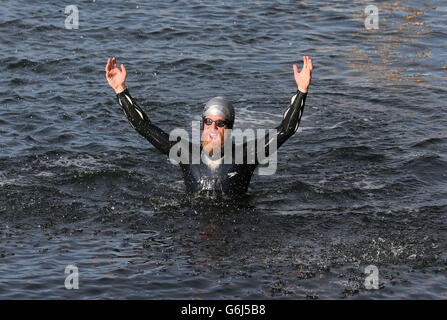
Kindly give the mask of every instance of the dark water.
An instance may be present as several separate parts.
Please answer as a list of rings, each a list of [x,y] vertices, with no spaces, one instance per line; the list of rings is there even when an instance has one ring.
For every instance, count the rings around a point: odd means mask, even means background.
[[[1,1],[0,40],[1,85],[0,141],[0,299],[169,298],[223,299],[228,298],[334,299],[391,298],[445,299],[447,295],[447,117],[447,34],[445,1],[379,1],[379,30],[366,30],[364,24],[366,1],[309,2],[279,1],[28,1]],[[236,107],[236,127],[272,128],[278,124],[295,87],[291,65],[303,55],[311,56],[316,66],[300,129],[278,152],[278,169],[274,176],[254,176],[248,195],[242,203],[229,205],[185,198],[181,172],[131,128],[104,77],[106,58],[116,56],[119,63],[126,63],[130,92],[162,129],[190,128],[192,120],[197,120],[204,102],[216,95],[230,96]],[[79,290],[65,290],[65,266],[76,265],[79,269]],[[364,268],[373,264],[379,269],[379,290],[366,290]],[[75,4],[79,9],[79,29],[65,29],[65,6]]]

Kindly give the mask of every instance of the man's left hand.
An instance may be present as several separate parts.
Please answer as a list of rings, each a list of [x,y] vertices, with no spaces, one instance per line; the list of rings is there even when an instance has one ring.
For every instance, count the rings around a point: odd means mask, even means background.
[[[310,84],[311,80],[311,76],[313,68],[312,60],[307,56],[303,56],[303,67],[300,73],[298,70],[298,68],[296,64],[293,65],[294,75],[295,80],[298,87],[298,90],[303,93],[306,93]]]

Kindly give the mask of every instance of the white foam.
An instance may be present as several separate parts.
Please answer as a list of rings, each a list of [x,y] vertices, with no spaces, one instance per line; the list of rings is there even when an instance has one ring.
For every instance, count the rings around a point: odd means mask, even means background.
[[[44,161],[43,165],[50,167],[75,167],[83,169],[92,169],[108,167],[107,168],[114,167],[108,163],[104,163],[97,159],[89,155],[80,155],[76,158],[70,158],[66,156],[61,156],[57,159],[51,162],[47,161]]]

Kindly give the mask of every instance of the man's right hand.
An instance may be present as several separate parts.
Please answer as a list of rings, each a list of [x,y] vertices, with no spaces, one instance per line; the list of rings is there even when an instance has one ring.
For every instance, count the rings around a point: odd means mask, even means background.
[[[120,93],[126,89],[125,84],[127,73],[125,66],[121,63],[121,68],[122,70],[117,66],[115,57],[111,60],[109,57],[107,64],[105,68],[106,74],[106,78],[109,84],[114,90],[116,94]]]

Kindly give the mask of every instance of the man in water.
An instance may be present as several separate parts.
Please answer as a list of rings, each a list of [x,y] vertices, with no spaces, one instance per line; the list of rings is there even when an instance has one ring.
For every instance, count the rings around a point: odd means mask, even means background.
[[[179,164],[182,171],[187,191],[193,193],[211,192],[234,196],[242,194],[246,192],[253,173],[256,167],[262,159],[258,157],[260,146],[266,158],[270,155],[272,144],[278,148],[297,131],[303,111],[313,68],[312,61],[308,56],[303,56],[303,69],[299,73],[297,65],[293,65],[294,76],[298,89],[296,93],[292,96],[290,105],[284,113],[282,123],[273,131],[273,135],[267,134],[261,138],[257,138],[254,144],[246,143],[235,145],[229,137],[229,133],[233,127],[235,114],[232,103],[223,97],[215,97],[207,102],[202,115],[203,127],[200,145],[189,142],[172,153],[171,147],[178,146],[179,141],[170,141],[168,134],[152,123],[146,114],[132,97],[125,85],[127,73],[125,66],[121,64],[121,69],[117,66],[115,58],[109,59],[105,68],[107,81],[117,95],[118,101],[133,128],[150,142],[162,153],[168,156],[175,154],[180,157],[184,151],[183,157]],[[194,159],[189,155],[194,155],[194,150],[200,150],[200,159]],[[230,150],[230,161],[224,160],[226,150]]]

